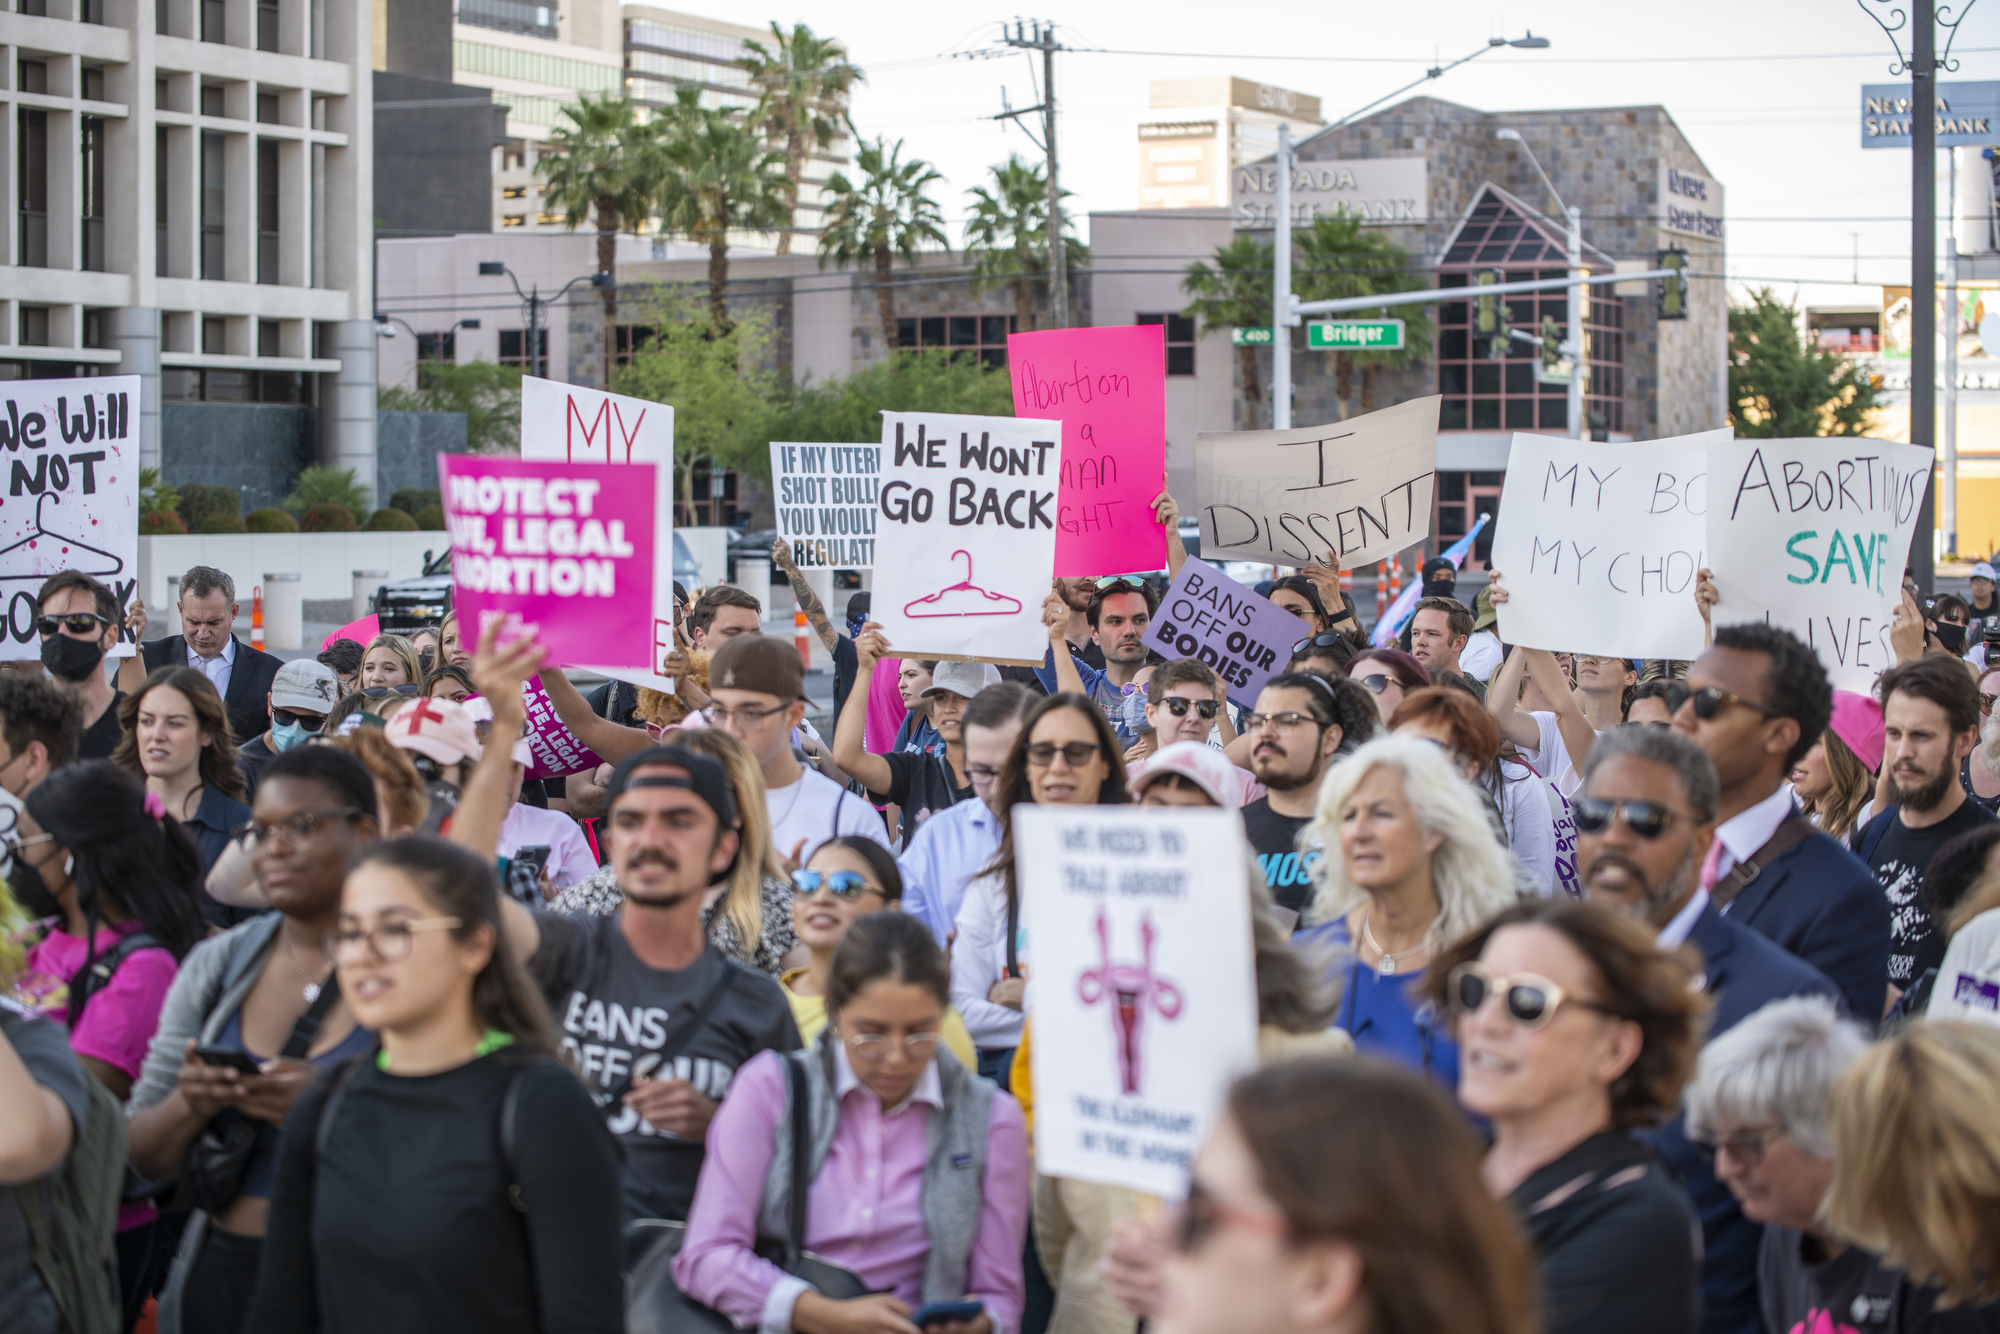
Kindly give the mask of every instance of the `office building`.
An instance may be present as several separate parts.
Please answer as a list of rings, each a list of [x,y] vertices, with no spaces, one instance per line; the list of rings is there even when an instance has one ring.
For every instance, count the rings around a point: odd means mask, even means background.
[[[1237,169],[1276,153],[1278,125],[1289,122],[1296,139],[1320,126],[1319,98],[1235,77],[1153,81],[1149,109],[1137,128],[1140,171],[1139,209],[1232,208]]]

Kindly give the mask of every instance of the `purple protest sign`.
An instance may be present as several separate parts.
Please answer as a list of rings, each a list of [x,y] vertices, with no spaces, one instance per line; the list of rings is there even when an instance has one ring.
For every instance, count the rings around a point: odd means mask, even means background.
[[[562,723],[538,675],[523,683],[522,692],[528,730],[527,739],[534,759],[525,776],[530,779],[557,778],[596,769],[603,761]]]
[[[1200,560],[1189,558],[1183,565],[1148,628],[1143,642],[1169,658],[1192,657],[1214,670],[1225,684],[1227,696],[1241,704],[1252,707],[1266,680],[1286,669],[1292,645],[1309,634],[1305,622]]]

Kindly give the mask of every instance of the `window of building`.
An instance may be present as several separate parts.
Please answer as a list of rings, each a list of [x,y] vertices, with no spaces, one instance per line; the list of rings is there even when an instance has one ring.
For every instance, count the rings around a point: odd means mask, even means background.
[[[926,351],[939,350],[955,360],[975,359],[988,366],[1005,369],[1006,364],[1006,338],[1014,329],[1014,315],[968,315],[908,317],[897,319],[899,348]]]
[[[538,3],[534,0],[458,0],[456,21],[466,25],[552,40],[558,38],[558,6],[554,2]]]
[[[644,51],[627,51],[625,68],[634,73],[649,75],[667,80],[711,84],[734,88],[748,89],[752,87],[749,72],[734,64],[722,64]]]
[[[32,306],[23,304],[19,308],[19,340],[24,346],[50,346],[50,312],[47,306]]]
[[[620,81],[621,73],[618,67],[533,51],[524,51],[483,42],[457,41],[454,45],[454,66],[455,70],[525,82],[592,92],[613,91]]]
[[[47,267],[48,260],[48,114],[42,110],[22,109],[18,111],[17,174],[19,221],[17,263],[29,267]]]
[[[628,46],[639,46],[709,57],[724,61],[733,61],[744,53],[741,39],[720,33],[649,21],[633,20],[626,23],[626,41]]]
[[[82,327],[82,345],[87,348],[103,348],[107,346],[105,329],[107,312],[103,309],[87,309],[83,312]]]
[[[1137,323],[1143,325],[1165,325],[1166,371],[1167,376],[1194,376],[1195,369],[1196,321],[1191,317],[1175,313],[1159,314],[1138,314]]]
[[[278,94],[260,92],[256,99],[256,118],[259,123],[280,124],[280,99]]]
[[[693,526],[732,526],[737,518],[738,477],[734,469],[713,470],[705,463],[696,465],[692,475],[689,495],[677,499],[676,512],[683,517],[691,514]]]
[[[48,93],[47,62],[22,58],[17,61],[17,87],[19,91],[38,94]]]
[[[81,0],[78,9],[78,21],[98,25],[105,25],[105,0]]]
[[[313,375],[306,373],[179,368],[164,368],[160,378],[162,399],[169,401],[201,401],[223,403],[302,405],[310,406],[313,402]]]
[[[154,18],[156,35],[171,35],[169,10],[170,0],[154,0]]]
[[[528,355],[528,341],[525,330],[499,330],[499,364],[518,366],[533,372],[536,368]],[[535,350],[542,365],[546,367],[549,331],[545,328],[536,330]]]
[[[501,220],[503,228],[519,228],[525,226],[526,220],[526,214],[504,214]]]
[[[525,169],[527,165],[528,145],[526,140],[509,138],[502,146],[501,171]]]
[[[224,135],[218,132],[204,132],[200,137],[200,277],[206,280],[221,280],[225,279],[225,202]]]
[[[280,198],[279,141],[259,138],[257,146],[258,232],[258,283],[263,284],[281,283],[280,232]]]
[[[222,118],[226,116],[224,89],[219,84],[204,84],[200,91],[200,114],[206,117]]]
[[[47,0],[18,0],[16,12],[25,15],[47,17]]]
[[[81,217],[82,267],[85,271],[103,272],[106,268],[106,197],[105,122],[101,117],[79,117],[81,149]]]
[[[455,329],[442,332],[417,333],[416,359],[419,366],[427,364],[456,364]]]
[[[207,355],[222,355],[227,353],[227,320],[220,317],[203,317],[201,321],[201,352]]]
[[[156,276],[169,276],[169,194],[168,179],[169,151],[169,130],[163,126],[157,126],[155,133],[155,158]]]
[[[563,224],[564,218],[562,214],[545,210],[537,211],[536,218],[537,225],[546,226],[554,226]]]
[[[527,193],[527,186],[509,186],[502,189],[501,193],[503,199],[524,199]]]
[[[200,10],[200,41],[226,45],[226,0],[199,0]]]
[[[635,354],[650,345],[658,332],[654,326],[614,325],[612,360],[614,365],[624,366],[631,363]]]
[[[260,319],[257,324],[257,356],[270,358],[281,357],[281,327],[278,320]]]
[[[258,0],[256,20],[257,30],[257,48],[262,51],[275,52],[279,50],[280,19],[278,0]]]
[[[84,100],[105,102],[105,69],[101,66],[86,66],[81,69],[81,95]]]
[[[155,81],[155,109],[170,109],[170,80],[164,76],[158,76]]]

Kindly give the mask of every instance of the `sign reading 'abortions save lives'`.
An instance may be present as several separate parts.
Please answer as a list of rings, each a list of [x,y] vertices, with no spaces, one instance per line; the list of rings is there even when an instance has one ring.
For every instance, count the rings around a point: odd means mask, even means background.
[[[1063,459],[1058,498],[1055,575],[1094,576],[1160,569],[1165,563],[1165,538],[1150,506],[1165,487],[1165,350],[1162,324],[1075,328],[1009,335],[1008,354],[1016,415],[1056,419],[1063,424]]]
[[[799,568],[871,569],[873,564],[881,448],[877,445],[770,443],[778,535],[791,544],[794,561]]]
[[[1205,433],[1197,437],[1195,503],[1204,555],[1294,565],[1330,561],[1345,569],[1383,558],[1426,539],[1431,524],[1439,398],[1431,395],[1333,425],[1300,430]]]
[[[984,660],[1039,665],[1049,645],[1040,610],[1049,590],[1057,535],[1057,486],[1062,460],[1061,423],[1047,420],[912,412],[885,412],[872,611],[896,657]]]

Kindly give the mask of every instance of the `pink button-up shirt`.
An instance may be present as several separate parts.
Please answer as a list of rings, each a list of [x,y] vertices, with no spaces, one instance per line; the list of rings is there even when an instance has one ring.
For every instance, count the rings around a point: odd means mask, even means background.
[[[930,1114],[941,1105],[941,1083],[933,1063],[905,1102],[888,1111],[854,1074],[839,1043],[832,1050],[841,1120],[827,1157],[809,1189],[806,1249],[856,1272],[874,1289],[888,1291],[914,1308],[922,1305],[922,1279],[930,1242],[920,1207]],[[776,1334],[791,1330],[791,1307],[808,1285],[754,1254],[757,1220],[786,1093],[781,1054],[767,1050],[740,1067],[707,1133],[706,1154],[690,1213],[685,1246],[673,1264],[674,1277],[684,1293],[743,1324]],[[982,1182],[982,1207],[968,1270],[966,1300],[981,1300],[999,1334],[1018,1329],[1024,1303],[1023,1246],[1030,1198],[1023,1118],[1018,1102],[1003,1092],[993,1099]]]

